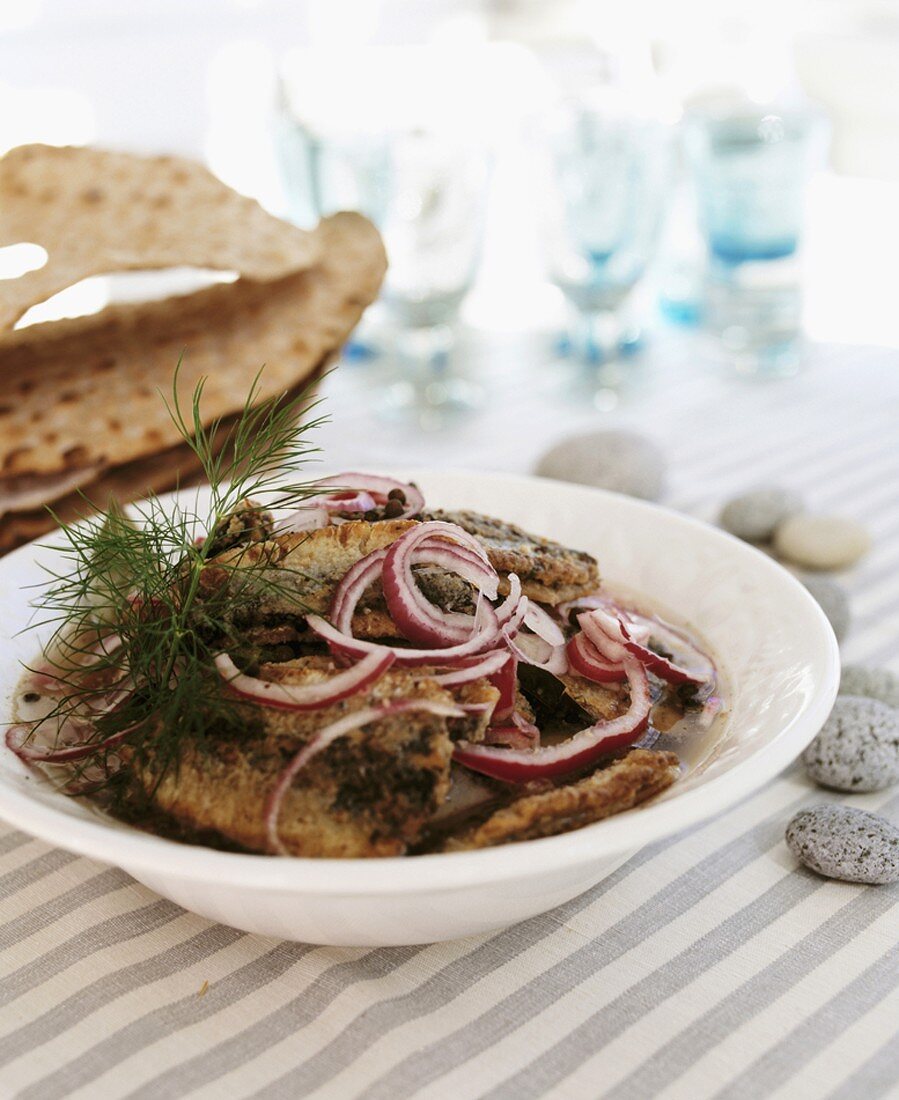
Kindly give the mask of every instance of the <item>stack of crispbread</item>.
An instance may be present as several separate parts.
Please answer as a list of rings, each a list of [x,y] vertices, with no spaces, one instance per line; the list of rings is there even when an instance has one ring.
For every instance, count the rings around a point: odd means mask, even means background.
[[[44,267],[13,280],[0,281],[0,375],[4,383],[0,407],[0,553],[53,528],[46,504],[65,521],[86,511],[85,496],[102,508],[112,494],[122,500],[189,482],[197,472],[159,393],[170,394],[176,364],[180,399],[188,406],[198,380],[207,377],[202,412],[208,422],[240,412],[259,369],[259,400],[299,389],[321,372],[377,293],[387,264],[376,229],[360,215],[344,213],[326,219],[308,233],[273,218],[251,200],[233,192],[198,164],[172,157],[145,158],[123,153],[34,145],[14,149],[0,161],[0,246],[29,242],[43,246],[49,257]],[[162,301],[113,305],[94,315],[12,329],[29,307],[89,276],[126,270],[150,270],[179,266],[238,272],[238,280]]]

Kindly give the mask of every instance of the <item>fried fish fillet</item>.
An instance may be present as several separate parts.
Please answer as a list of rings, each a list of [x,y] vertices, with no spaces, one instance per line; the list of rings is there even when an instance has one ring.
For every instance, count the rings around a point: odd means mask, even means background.
[[[626,685],[615,682],[598,683],[576,674],[570,672],[557,677],[564,688],[564,693],[595,721],[613,719],[627,710],[629,699]]]
[[[387,547],[413,526],[415,521],[384,521],[378,522],[353,521],[308,532],[279,535],[269,540],[231,548],[210,561],[202,577],[203,592],[210,593],[220,585],[229,583],[235,570],[259,570],[258,593],[247,592],[246,611],[248,619],[272,621],[281,616],[294,616],[309,613],[327,615],[335,589],[347,571],[360,559],[373,551]],[[379,583],[375,583],[361,602],[353,623],[354,635],[361,638],[395,638],[399,634],[384,605]]]
[[[311,612],[327,615],[335,589],[349,568],[369,553],[387,547],[416,525],[416,520],[351,521],[306,533],[292,533],[229,549],[210,561],[203,578],[204,591],[211,592],[236,570],[262,566],[260,577],[266,590],[248,601],[247,612],[258,619]],[[599,583],[596,562],[589,555],[528,534],[515,527],[473,512],[433,513],[428,517],[456,523],[481,541],[492,564],[501,575],[515,570],[521,579],[524,593],[534,600],[554,604],[595,589]],[[426,596],[445,610],[464,611],[473,608],[473,590],[468,583],[437,568],[416,569],[417,582]],[[361,601],[353,622],[353,633],[360,638],[394,638],[400,636],[384,603],[379,581],[374,582]]]
[[[438,511],[423,514],[422,520],[437,520],[456,524],[475,537],[484,545],[491,562],[500,574],[516,573],[521,581],[524,595],[539,602],[554,605],[594,592],[600,585],[597,563],[594,558],[585,552],[567,548],[551,540],[528,533],[516,525],[472,511]]]
[[[476,713],[469,719],[452,720],[415,710],[379,719],[333,742],[302,769],[283,801],[279,819],[279,838],[291,855],[323,857],[399,856],[416,840],[449,791],[452,748],[449,721],[466,723],[458,734],[482,738],[488,713]],[[452,704],[454,697],[418,672],[390,671],[369,690],[326,709],[303,713],[239,702],[234,704],[246,721],[244,737],[210,737],[202,747],[188,746],[182,754],[178,768],[166,770],[160,782],[151,762],[139,770],[140,783],[155,807],[188,831],[217,835],[252,851],[269,851],[265,822],[266,802],[283,769],[318,730],[346,714],[387,700],[412,698]],[[296,685],[320,682],[336,671],[327,658],[306,658],[262,667],[265,677]],[[495,702],[495,689],[483,684],[482,698]]]
[[[679,775],[679,760],[674,753],[633,750],[621,760],[574,783],[536,794],[527,795],[496,811],[481,824],[448,839],[441,850],[449,852],[470,850],[550,836],[578,829],[638,805],[671,785]]]

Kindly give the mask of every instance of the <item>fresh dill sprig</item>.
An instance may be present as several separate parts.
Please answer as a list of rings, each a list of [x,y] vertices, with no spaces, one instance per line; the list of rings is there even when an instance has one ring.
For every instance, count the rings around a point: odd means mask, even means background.
[[[85,770],[109,774],[112,754],[126,757],[132,773],[148,767],[158,784],[188,744],[201,749],[211,728],[218,738],[238,729],[235,709],[224,698],[213,658],[233,638],[234,620],[261,594],[292,594],[289,569],[271,570],[265,553],[251,553],[250,542],[219,559],[231,517],[238,517],[267,534],[267,507],[296,507],[317,491],[315,483],[302,477],[303,467],[318,450],[307,438],[324,418],[307,419],[318,403],[307,393],[260,402],[258,375],[238,416],[203,422],[204,380],[197,385],[186,411],[179,400],[177,368],[167,409],[180,434],[198,460],[208,486],[206,506],[174,504],[152,495],[125,511],[113,502],[105,513],[64,525],[52,546],[63,559],[32,602],[37,612],[31,626],[50,627],[53,634],[34,673],[53,677],[55,706],[31,732],[74,725],[99,747]],[[115,749],[103,747],[113,737]],[[213,568],[217,582],[208,583]]]

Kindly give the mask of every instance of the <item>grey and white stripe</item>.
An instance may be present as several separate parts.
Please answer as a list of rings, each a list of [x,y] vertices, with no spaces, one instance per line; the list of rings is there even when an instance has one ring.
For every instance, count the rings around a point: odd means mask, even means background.
[[[0,1100],[105,1097],[164,1100],[171,1097],[360,1098],[375,1100],[593,1096],[630,1100],[651,1096],[741,1098],[771,1095],[875,1100],[899,1091],[899,1042],[882,1006],[899,1004],[899,957],[895,930],[899,887],[868,889],[826,882],[796,869],[782,844],[783,823],[798,806],[835,797],[810,789],[795,768],[753,798],[682,835],[645,849],[587,894],[515,928],[456,944],[362,951],[264,941],[188,915],[128,878],[0,826]],[[899,354],[873,349],[821,348],[807,376],[772,388],[737,387],[710,375],[657,372],[655,392],[633,414],[671,448],[673,503],[696,514],[713,515],[724,496],[756,482],[781,480],[807,493],[811,507],[845,512],[870,524],[876,545],[868,560],[846,578],[856,613],[846,659],[899,663]],[[560,402],[549,378],[519,385],[517,351],[495,368],[492,385],[507,392],[481,423],[439,443],[366,432],[368,396],[349,376],[332,380],[341,413],[325,446],[334,465],[433,463],[435,446],[444,465],[524,469],[555,434],[597,425],[595,415]],[[857,802],[899,819],[899,798],[887,791]]]

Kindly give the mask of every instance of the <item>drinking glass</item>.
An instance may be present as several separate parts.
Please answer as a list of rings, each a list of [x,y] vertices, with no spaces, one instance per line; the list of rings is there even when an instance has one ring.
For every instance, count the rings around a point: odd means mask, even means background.
[[[705,327],[714,336],[726,357],[742,373],[771,376],[794,374],[800,364],[801,296],[799,257],[805,187],[824,126],[814,114],[800,110],[785,111],[743,104],[727,108],[694,109],[685,119],[685,143],[695,185],[700,228],[705,240],[708,261],[703,309]]]
[[[548,172],[545,188],[544,250],[550,278],[563,292],[575,315],[570,342],[579,367],[580,379],[594,389],[597,403],[607,402],[628,375],[627,359],[639,348],[642,335],[638,326],[626,316],[626,304],[655,253],[668,188],[671,148],[669,130],[658,121],[633,115],[612,100],[567,102],[555,115],[547,132]]]
[[[487,157],[482,149],[418,127],[373,133],[319,133],[294,117],[281,114],[281,158],[295,221],[306,222],[341,209],[358,209],[376,223],[385,241],[389,265],[381,298],[389,321],[394,380],[387,390],[385,408],[424,427],[436,427],[477,405],[480,389],[457,372],[452,355],[460,305],[472,285],[479,259],[487,179]]]

